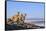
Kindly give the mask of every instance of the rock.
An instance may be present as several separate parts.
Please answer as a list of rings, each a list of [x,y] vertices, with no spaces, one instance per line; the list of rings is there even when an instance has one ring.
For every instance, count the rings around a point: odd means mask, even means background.
[[[12,16],[14,17],[8,18],[8,19],[6,27],[7,30],[11,30],[22,29],[32,29],[41,28],[41,27],[34,24],[26,23],[24,23],[25,18],[26,17],[22,15],[20,16],[18,12],[17,16]]]

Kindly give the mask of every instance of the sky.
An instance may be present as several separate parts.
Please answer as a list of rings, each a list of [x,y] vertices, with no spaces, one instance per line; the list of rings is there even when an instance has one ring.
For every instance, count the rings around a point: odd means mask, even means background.
[[[17,11],[18,12],[25,14],[26,13],[27,14],[26,18],[44,18],[44,4],[40,3],[32,3],[20,2],[14,2],[8,1],[7,4],[7,18],[11,17],[12,16],[16,15]]]

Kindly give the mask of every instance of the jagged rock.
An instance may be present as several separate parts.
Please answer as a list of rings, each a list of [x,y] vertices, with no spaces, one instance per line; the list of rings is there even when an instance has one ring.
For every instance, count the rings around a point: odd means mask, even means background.
[[[34,24],[24,23],[25,18],[26,17],[21,14],[20,16],[19,13],[15,16],[10,17],[12,18],[8,18],[7,25],[6,24],[8,30],[9,29],[20,29],[18,28],[23,29],[27,29],[30,28],[28,29],[36,28],[40,28],[40,27]],[[12,28],[9,28],[10,27]]]

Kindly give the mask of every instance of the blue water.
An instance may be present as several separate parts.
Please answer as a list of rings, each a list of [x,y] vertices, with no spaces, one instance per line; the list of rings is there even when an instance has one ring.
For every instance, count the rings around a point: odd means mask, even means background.
[[[45,21],[42,19],[32,19],[28,20],[25,20],[26,23],[30,23],[40,26],[45,26]]]

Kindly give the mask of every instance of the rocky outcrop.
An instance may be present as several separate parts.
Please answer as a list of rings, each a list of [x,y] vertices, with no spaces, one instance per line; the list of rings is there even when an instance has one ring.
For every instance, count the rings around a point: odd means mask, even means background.
[[[10,19],[9,17],[6,25],[6,29],[11,29],[12,28],[13,30],[16,29],[20,29],[18,28],[23,29],[32,29],[37,28],[41,28],[41,27],[34,24],[26,23],[24,23],[25,18],[26,14],[25,15],[21,14],[21,16],[18,11],[18,14],[14,16],[13,15]],[[12,27],[10,28],[8,28],[8,27]]]

